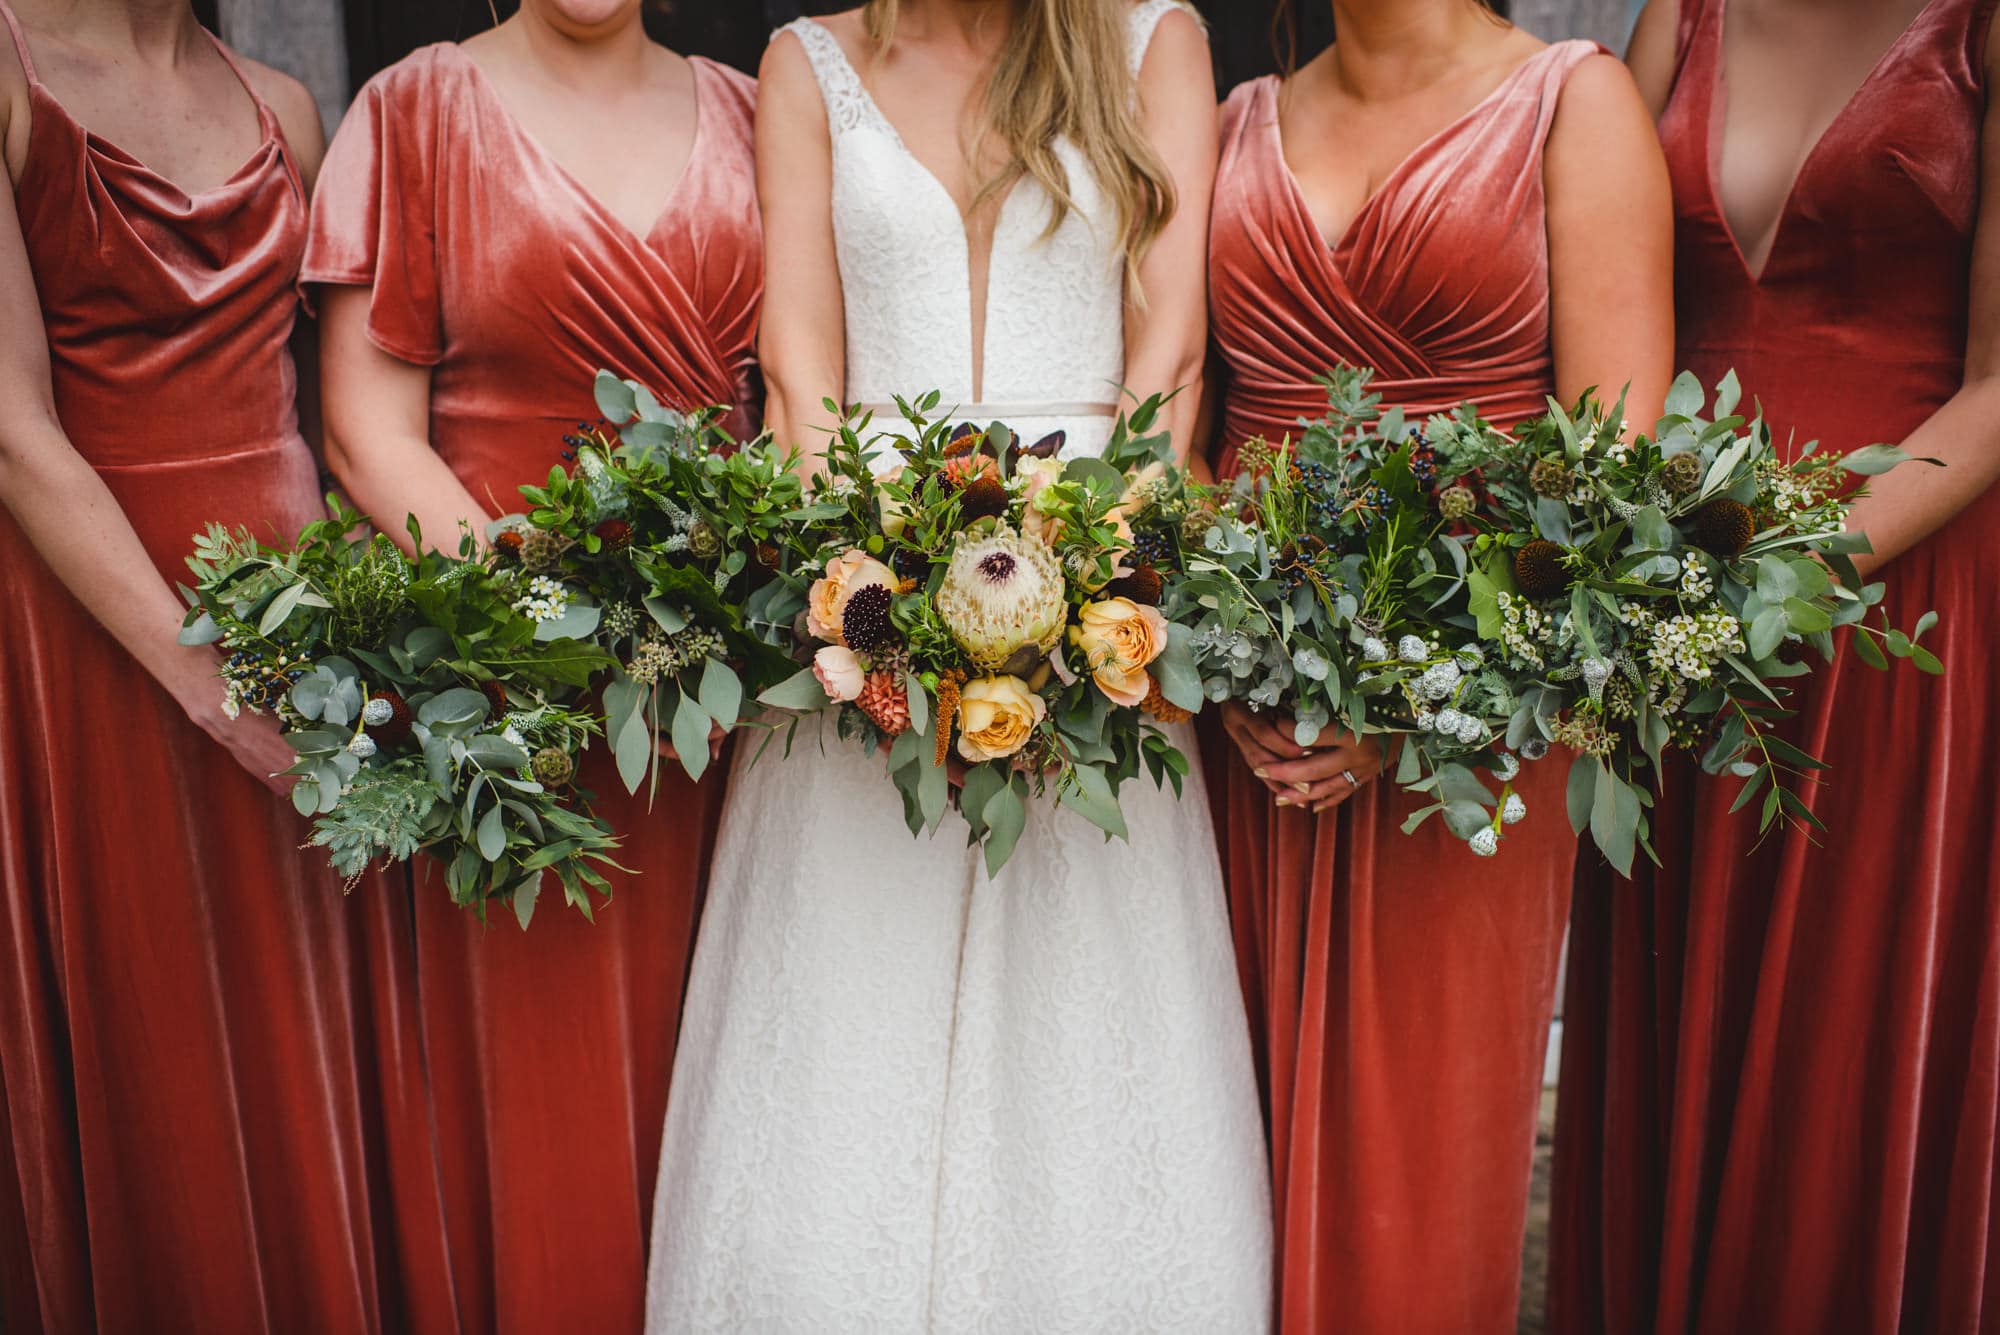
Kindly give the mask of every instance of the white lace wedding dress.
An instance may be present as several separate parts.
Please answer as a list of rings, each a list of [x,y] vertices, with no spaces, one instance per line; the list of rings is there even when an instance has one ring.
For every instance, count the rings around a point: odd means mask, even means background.
[[[694,966],[667,1119],[653,1229],[647,1329],[668,1332],[1062,1335],[1066,1332],[1216,1335],[1262,1332],[1270,1325],[1271,1229],[1266,1153],[1208,806],[1198,771],[1179,802],[1140,777],[1122,789],[1131,841],[1110,843],[1082,817],[1038,803],[1011,862],[990,880],[954,814],[934,838],[912,839],[880,758],[827,731],[735,771]],[[879,403],[934,387],[961,404],[973,395],[967,246],[958,211],[944,188],[906,149],[827,30],[804,19],[792,26],[822,85],[833,137],[833,218],[846,303],[849,399]],[[1081,158],[1067,154],[1079,212],[1045,243],[1046,195],[1029,179],[1004,203],[993,242],[983,404],[953,416],[1007,422],[1028,439],[1062,428],[1070,454],[1103,448],[1122,370],[1122,266],[1106,240],[1116,227]],[[1171,0],[1147,0],[1131,14],[1134,68]]]

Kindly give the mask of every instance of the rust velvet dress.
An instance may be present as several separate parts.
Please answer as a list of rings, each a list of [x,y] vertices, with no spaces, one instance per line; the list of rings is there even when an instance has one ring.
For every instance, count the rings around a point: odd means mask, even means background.
[[[744,402],[763,272],[750,143],[755,83],[718,65],[694,60],[699,122],[691,158],[663,212],[644,237],[631,233],[535,144],[462,49],[446,44],[418,51],[365,87],[331,147],[315,203],[305,282],[370,287],[367,336],[393,357],[431,369],[431,444],[490,514],[520,510],[517,488],[563,461],[563,433],[595,415],[590,382],[600,367],[647,384],[667,403],[688,407]],[[547,900],[525,933],[503,912],[486,927],[450,904],[435,869],[421,861],[402,974],[382,985],[415,990],[436,1127],[441,1215],[458,1318],[466,1331],[635,1331],[642,1321],[647,1229],[682,993],[721,798],[723,765],[698,787],[668,765],[654,804],[626,795],[601,747],[582,772],[604,815],[625,836],[613,898],[591,922]]]
[[[351,996],[356,914],[288,803],[239,768],[59,583],[15,523],[0,513],[0,880],[5,986],[0,1006],[0,1114],[8,1151],[0,1162],[0,1325],[10,1332],[379,1330],[360,1066],[353,1035],[368,1024]],[[296,429],[291,335],[307,214],[302,182],[273,114],[259,102],[262,144],[227,182],[192,198],[71,119],[42,83],[12,12],[0,6],[28,76],[31,135],[15,199],[47,331],[56,408],[70,440],[108,485],[164,579],[184,579],[192,535],[211,520],[285,539],[320,512],[315,462]]]
[[[1993,639],[2000,617],[2000,492],[1988,490],[1946,526],[1881,570],[1892,617],[1904,627],[1932,608],[1943,622],[1925,641],[1945,663],[1944,678],[1872,670],[1849,653],[1798,694],[1797,739],[1833,767],[1807,790],[1826,835],[1775,834],[1760,847],[1753,813],[1726,815],[1738,783],[1677,770],[1652,822],[1663,865],[1627,885],[1581,858],[1565,1028],[1551,1285],[1551,1328],[1574,1332],[1971,1332],[2000,1322],[1995,1156],[2000,1107],[2000,684]],[[1761,276],[1750,272],[1716,202],[1713,165],[1722,112],[1720,0],[1681,0],[1677,78],[1661,120],[1677,208],[1679,359],[1710,384],[1733,367],[1780,434],[1838,449],[1905,440],[1959,389],[1963,375],[1985,89],[1984,48],[1996,0],[1934,0],[1869,75],[1801,168]]]
[[[1398,827],[1415,805],[1381,780],[1323,817],[1279,807],[1227,744],[1208,751],[1241,965],[1271,1118],[1283,1332],[1493,1332],[1512,1330],[1540,1083],[1575,846],[1563,809],[1564,764],[1558,756],[1527,767],[1519,784],[1532,812],[1491,861],[1478,859],[1435,821],[1408,837]],[[1415,149],[1332,245],[1321,235],[1282,153],[1275,78],[1241,86],[1227,102],[1210,263],[1215,338],[1229,370],[1222,468],[1246,438],[1279,438],[1327,406],[1313,377],[1340,363],[1378,367],[1384,400],[1424,414],[1471,400],[1502,426],[1540,412],[1553,384],[1542,152],[1567,75],[1600,48],[1572,41],[1536,53],[1475,108]]]

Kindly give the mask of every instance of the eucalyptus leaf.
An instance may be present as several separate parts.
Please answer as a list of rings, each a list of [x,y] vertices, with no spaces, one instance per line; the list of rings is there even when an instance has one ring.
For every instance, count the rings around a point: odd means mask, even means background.
[[[732,727],[739,721],[743,699],[743,685],[732,669],[718,659],[710,658],[705,663],[698,693],[702,707],[714,722],[726,728]]]
[[[621,424],[629,421],[637,415],[637,401],[632,386],[610,372],[599,370],[593,386],[596,405],[601,415],[609,422]]]
[[[673,745],[683,768],[691,780],[699,781],[710,763],[709,740],[712,723],[710,715],[695,696],[683,693],[674,712],[670,727]]]
[[[1014,852],[1025,826],[1027,808],[1019,785],[1025,781],[1010,777],[1008,782],[989,798],[981,815],[989,831],[984,848],[985,861],[989,877],[996,876]]]
[[[505,852],[506,842],[502,807],[496,803],[485,812],[477,827],[477,845],[483,858],[489,862],[497,861]]]
[[[767,689],[758,696],[759,702],[769,707],[796,712],[810,712],[825,708],[831,701],[812,668],[805,668],[779,684]]]

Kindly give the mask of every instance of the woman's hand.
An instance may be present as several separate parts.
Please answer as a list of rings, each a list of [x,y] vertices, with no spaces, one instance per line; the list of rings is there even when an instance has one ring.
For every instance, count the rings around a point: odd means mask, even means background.
[[[288,795],[295,780],[283,774],[298,760],[293,749],[282,740],[282,726],[274,715],[245,712],[232,720],[221,711],[222,684],[211,670],[177,686],[173,691],[176,701],[192,722],[227,751],[237,764],[271,791],[280,795]]]
[[[1294,741],[1289,719],[1282,726],[1258,715],[1237,701],[1223,706],[1223,726],[1255,775],[1276,795],[1277,806],[1308,808],[1316,814],[1335,808],[1383,772],[1386,757],[1378,740],[1339,734],[1334,745],[1324,748],[1301,747]]]

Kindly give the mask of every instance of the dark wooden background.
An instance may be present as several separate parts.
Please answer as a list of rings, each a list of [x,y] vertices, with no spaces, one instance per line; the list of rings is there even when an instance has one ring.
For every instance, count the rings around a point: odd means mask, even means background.
[[[799,16],[851,8],[856,0],[675,0],[669,9],[649,15],[648,25],[659,39],[682,52],[709,56],[754,72],[771,30]],[[349,77],[353,87],[421,45],[456,40],[492,26],[488,0],[346,0],[346,21]],[[1274,0],[1195,0],[1209,22],[1222,88],[1273,69],[1272,17]],[[1308,55],[1330,38],[1330,7],[1321,0],[1301,0],[1301,50]],[[516,0],[495,0],[501,17],[511,12]]]

